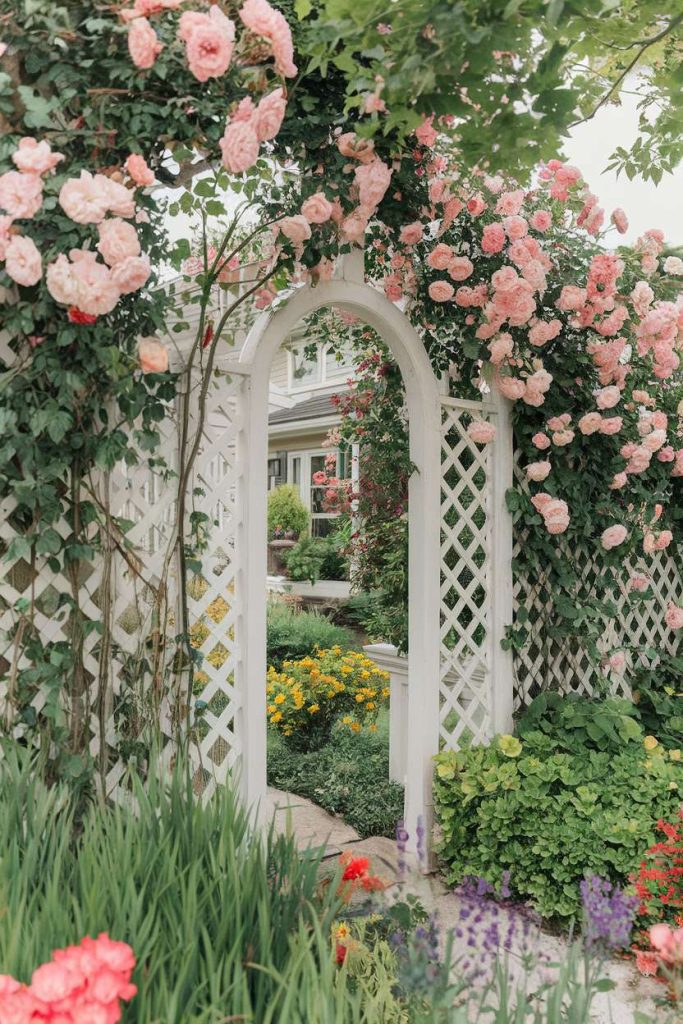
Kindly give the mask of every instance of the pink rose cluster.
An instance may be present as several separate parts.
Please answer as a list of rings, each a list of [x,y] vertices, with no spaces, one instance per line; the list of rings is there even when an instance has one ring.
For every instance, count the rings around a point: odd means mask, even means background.
[[[227,121],[225,131],[220,143],[223,165],[232,173],[241,173],[252,167],[258,158],[261,143],[274,139],[280,130],[286,108],[286,101],[283,89],[279,87],[261,99],[256,106],[249,96],[241,101],[231,118]]]
[[[55,951],[51,961],[40,966],[33,973],[30,985],[24,985],[7,975],[0,975],[0,1021],[15,1024],[28,1024],[32,1022],[54,1022],[60,1024],[117,1024],[121,1019],[121,1001],[130,1001],[138,990],[130,980],[135,964],[135,958],[130,945],[110,939],[104,932],[96,939],[85,937],[79,945]]]
[[[21,233],[13,221],[32,219],[41,208],[43,199],[43,178],[52,172],[65,157],[52,151],[48,142],[29,137],[21,139],[11,158],[17,169],[0,175],[0,211],[5,210],[5,215],[0,215],[0,262],[5,262],[5,271],[11,279],[21,286],[29,287],[38,283],[42,276],[42,260],[39,250],[31,238]]]
[[[47,267],[46,280],[48,291],[56,301],[90,317],[98,317],[110,313],[123,295],[134,293],[144,286],[152,272],[148,256],[142,253],[136,228],[128,222],[136,213],[134,192],[108,177],[83,170],[78,178],[67,179],[60,191],[59,201],[65,213],[75,222],[82,225],[97,225],[99,240],[95,250],[73,248],[68,255],[61,254]],[[104,262],[97,260],[98,251]]]
[[[481,419],[473,419],[467,427],[467,432],[468,436],[475,444],[482,445],[486,445],[490,443],[495,439],[496,431],[495,425],[488,421]]]
[[[568,528],[570,521],[569,511],[566,502],[561,499],[555,498],[545,492],[541,492],[530,498],[534,507],[542,516],[546,530],[552,535],[558,535],[564,533]]]

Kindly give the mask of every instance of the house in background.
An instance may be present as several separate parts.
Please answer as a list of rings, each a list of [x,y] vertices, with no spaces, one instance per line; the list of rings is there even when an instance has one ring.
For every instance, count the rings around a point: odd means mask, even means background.
[[[353,372],[352,354],[341,356],[320,342],[311,353],[312,340],[304,327],[282,346],[273,363],[270,381],[268,480],[269,490],[286,483],[297,487],[302,500],[310,515],[311,536],[324,537],[331,531],[336,514],[325,511],[324,493],[326,488],[315,484],[313,474],[325,469],[325,460],[332,452],[337,456],[336,477],[352,478],[352,452],[323,446],[330,429],[340,424],[341,418],[331,398],[348,390],[348,380]]]

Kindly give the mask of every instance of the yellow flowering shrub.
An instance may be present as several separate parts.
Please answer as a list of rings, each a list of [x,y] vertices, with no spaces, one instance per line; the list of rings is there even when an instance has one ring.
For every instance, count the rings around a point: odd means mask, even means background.
[[[328,741],[333,726],[338,719],[345,728],[357,733],[364,728],[374,732],[378,710],[389,698],[389,675],[361,652],[349,651],[345,652],[339,647],[334,647],[296,661],[284,661],[280,672],[271,667],[268,671],[266,687],[268,722],[279,731],[292,748],[303,751],[317,750]]]

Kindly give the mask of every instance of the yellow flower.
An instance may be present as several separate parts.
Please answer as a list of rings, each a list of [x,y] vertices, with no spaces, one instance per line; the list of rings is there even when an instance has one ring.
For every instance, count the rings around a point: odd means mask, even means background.
[[[365,695],[361,693],[357,693],[355,698],[357,703],[362,703],[365,699]]]
[[[360,724],[357,722],[352,722],[351,726],[351,730],[355,733],[356,733],[360,732],[361,728]]]
[[[348,926],[344,923],[340,923],[335,930],[335,934],[337,941],[342,941],[348,938],[350,934],[350,930]]]
[[[347,715],[343,717],[342,722],[345,725],[350,725],[352,722],[352,717],[348,715]]]
[[[369,701],[366,705],[367,710],[373,710],[376,708],[376,704],[372,701]]]
[[[352,673],[353,670],[347,665],[343,665],[340,670],[342,675],[347,676]]]
[[[309,713],[314,714],[320,710],[320,709],[318,704],[311,704],[308,709]]]
[[[500,735],[498,738],[498,746],[502,753],[507,757],[515,758],[522,752],[522,744],[517,738],[511,735]]]
[[[649,735],[644,738],[643,743],[644,748],[648,751],[652,751],[659,746],[658,740],[652,735]]]
[[[274,698],[274,703],[277,704],[282,704],[285,700],[285,695],[281,693]]]
[[[669,751],[669,756],[671,760],[677,762],[681,761],[682,754],[680,749],[676,748]]]
[[[374,733],[377,731],[377,727],[375,724],[371,724],[368,728],[370,732]]]
[[[371,673],[366,670],[362,670],[360,674],[362,679],[366,679],[370,678],[370,674]]]
[[[279,711],[272,715],[271,720],[272,723],[275,724],[281,720],[283,716],[282,717],[282,713]]]
[[[270,714],[274,713],[277,709],[276,710],[276,705],[272,704],[268,704],[267,709],[268,713]]]

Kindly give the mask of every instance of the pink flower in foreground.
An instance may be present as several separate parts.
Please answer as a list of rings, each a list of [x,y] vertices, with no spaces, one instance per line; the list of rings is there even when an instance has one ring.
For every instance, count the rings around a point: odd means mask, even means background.
[[[47,288],[52,297],[58,302],[68,306],[73,306],[77,305],[78,294],[77,281],[73,272],[73,266],[64,254],[60,254],[55,261],[48,266],[46,274],[46,282]]]
[[[643,574],[635,574],[630,577],[628,584],[628,590],[639,592],[643,592],[649,588],[649,580],[647,576]]]
[[[232,173],[241,173],[251,168],[258,158],[259,152],[259,141],[253,122],[233,121],[227,124],[222,138],[219,143],[221,151],[223,165]]]
[[[530,219],[530,222],[533,228],[538,231],[543,232],[547,231],[552,225],[552,216],[550,212],[546,210],[538,210],[533,213]]]
[[[539,450],[545,450],[549,448],[552,442],[545,433],[539,432],[534,434],[531,440],[533,445]]]
[[[619,523],[606,529],[601,536],[601,543],[604,550],[609,550],[623,543],[628,534],[627,528]]]
[[[437,139],[438,135],[433,126],[434,114],[429,117],[424,117],[422,123],[415,130],[415,135],[420,145],[427,147],[432,147]]]
[[[471,276],[474,270],[473,262],[467,256],[454,256],[448,268],[449,276],[455,281],[460,282],[465,280]]]
[[[124,165],[126,170],[135,184],[140,187],[149,186],[153,184],[155,180],[155,176],[153,172],[149,167],[144,157],[138,154],[131,154],[127,159]]]
[[[483,198],[480,194],[476,194],[469,199],[466,205],[468,213],[473,217],[478,217],[486,210],[486,204]]]
[[[286,101],[283,89],[279,87],[262,98],[255,109],[253,117],[253,122],[259,142],[272,140],[278,135],[286,110]]]
[[[360,138],[353,132],[346,132],[339,136],[337,140],[337,147],[341,155],[350,158],[357,160],[364,164],[369,163],[375,159],[374,146],[373,140]]]
[[[128,47],[132,61],[139,69],[144,70],[150,69],[154,64],[157,57],[164,47],[164,44],[160,42],[154,30],[146,18],[140,17],[130,23],[128,34]]]
[[[480,419],[475,419],[467,426],[467,433],[470,439],[476,444],[485,445],[490,443],[495,439],[496,431],[495,425],[488,421]]]
[[[553,498],[544,505],[541,511],[547,531],[552,535],[557,535],[566,531],[570,522],[570,516],[566,502],[560,499]]]
[[[83,312],[92,316],[105,315],[113,310],[120,298],[120,290],[114,280],[112,270],[96,260],[96,253],[83,250],[71,250],[70,255],[73,265],[72,272],[76,283],[77,307]]]
[[[431,268],[442,271],[447,269],[454,257],[454,253],[451,247],[445,243],[439,242],[428,255],[426,261]]]
[[[5,269],[7,273],[17,284],[28,287],[36,284],[42,278],[42,263],[40,253],[32,239],[19,235],[13,235],[6,249],[5,262]]]
[[[11,217],[18,219],[30,219],[36,214],[42,205],[43,195],[43,183],[39,175],[33,174],[23,174],[17,171],[10,171],[0,176],[0,209],[4,209]]]
[[[112,266],[131,256],[138,256],[141,250],[137,233],[134,226],[119,218],[113,218],[101,222],[99,226],[99,240],[97,248],[108,265]]]
[[[678,630],[683,628],[683,607],[670,603],[665,614],[665,622],[670,629]]]
[[[20,172],[28,174],[44,175],[56,167],[58,163],[64,159],[63,154],[53,153],[48,142],[44,140],[38,142],[35,138],[25,137],[20,140],[18,148],[12,156],[12,160]]]
[[[496,204],[496,212],[504,217],[515,216],[519,213],[524,201],[524,191],[520,189],[514,191],[502,193],[499,197]]]
[[[143,373],[163,373],[167,372],[169,364],[169,357],[168,348],[157,339],[153,337],[142,337],[138,343],[138,356],[141,369]]]
[[[528,223],[523,217],[516,215],[505,217],[503,221],[505,232],[511,241],[516,241],[522,239],[528,232]]]
[[[604,410],[611,409],[619,403],[621,396],[621,391],[617,386],[611,385],[599,389],[596,393],[596,404],[599,410]]]
[[[213,77],[221,77],[227,70],[231,62],[235,36],[235,25],[221,10],[217,5],[213,5],[207,14],[194,11],[188,11],[181,14],[178,36],[185,43],[189,69],[198,81],[204,82]]]
[[[481,245],[483,252],[490,254],[494,254],[502,251],[506,243],[506,235],[503,226],[499,223],[492,223],[485,226],[482,233]]]
[[[451,300],[454,294],[454,288],[450,283],[444,280],[438,280],[431,283],[428,288],[428,293],[431,299],[436,302],[445,302]]]
[[[320,224],[324,223],[330,219],[332,212],[332,205],[322,192],[316,192],[304,201],[301,208],[301,213],[306,220],[311,224]]]
[[[662,923],[650,926],[649,935],[652,946],[666,963],[679,965],[683,965],[683,926],[676,929],[667,924]],[[682,617],[681,623],[673,628],[681,628],[683,621]],[[683,608],[679,610],[683,616]]]
[[[391,181],[392,171],[382,160],[376,159],[370,163],[359,166],[355,170],[355,180],[358,187],[360,205],[370,213],[374,211],[383,199]]]

